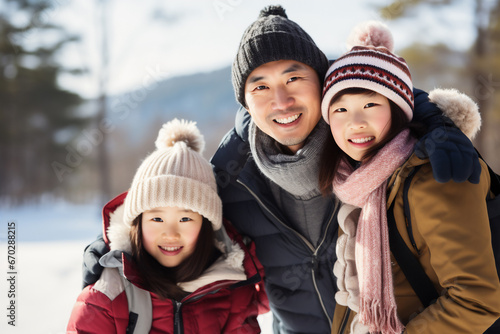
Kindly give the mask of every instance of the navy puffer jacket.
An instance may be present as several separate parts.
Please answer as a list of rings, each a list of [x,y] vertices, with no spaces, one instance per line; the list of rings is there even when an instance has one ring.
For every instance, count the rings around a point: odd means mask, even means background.
[[[257,256],[265,269],[265,284],[271,308],[275,317],[275,333],[329,333],[331,329],[331,321],[335,306],[334,295],[336,291],[336,284],[332,270],[335,259],[335,247],[338,226],[336,218],[337,203],[331,205],[327,220],[323,222],[320,241],[316,247],[292,228],[278,208],[264,177],[259,171],[251,155],[247,139],[250,116],[244,109],[240,109],[236,118],[236,126],[225,136],[212,160],[217,181],[219,194],[223,202],[224,216],[233,223],[240,233],[251,238],[255,242]]]

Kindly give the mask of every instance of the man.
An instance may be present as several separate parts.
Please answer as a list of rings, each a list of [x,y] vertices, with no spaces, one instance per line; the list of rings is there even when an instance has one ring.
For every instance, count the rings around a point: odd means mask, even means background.
[[[274,317],[274,333],[329,333],[335,303],[334,296],[336,288],[332,270],[335,259],[335,245],[337,232],[336,211],[338,204],[334,197],[323,198],[318,189],[319,153],[329,130],[324,122],[320,122],[321,80],[328,67],[328,59],[316,46],[311,38],[295,23],[287,19],[281,7],[271,7],[261,12],[261,17],[248,28],[244,34],[232,70],[233,84],[237,100],[247,109],[239,111],[236,128],[227,135],[212,159],[225,214],[240,232],[254,240],[258,257],[265,269],[266,289]]]
[[[328,126],[321,119],[320,105],[322,80],[328,67],[328,60],[302,28],[288,19],[283,8],[279,6],[270,6],[262,11],[259,19],[250,25],[244,33],[232,69],[232,79],[236,97],[242,106],[237,114],[235,127],[225,136],[212,160],[223,205],[224,215],[242,234],[255,242],[257,255],[265,270],[266,290],[274,317],[274,333],[330,333],[335,301],[336,284],[332,270],[335,259],[335,246],[338,228],[336,214],[339,203],[334,196],[322,197],[318,188],[319,157],[324,139],[330,135]],[[471,180],[477,182],[478,172],[476,167],[472,172],[473,148],[469,141],[457,129],[446,127],[448,139],[456,137],[454,143],[446,142],[446,153],[469,164],[460,164],[461,169],[446,167],[451,160],[446,154],[437,154],[439,146],[434,151],[435,160],[445,166],[439,176],[443,182],[453,177],[458,181],[466,180],[472,173]],[[87,249],[84,262],[84,284],[92,283],[101,272],[95,261],[107,249],[101,244],[101,250],[97,244]],[[441,113],[434,105],[429,103],[425,93],[415,93],[416,111],[426,109],[423,118]],[[463,144],[468,150],[459,150],[456,145]]]

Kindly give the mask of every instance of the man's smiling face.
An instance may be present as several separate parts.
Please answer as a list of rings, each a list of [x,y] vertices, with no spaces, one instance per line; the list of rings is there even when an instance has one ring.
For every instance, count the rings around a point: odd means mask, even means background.
[[[317,73],[309,66],[293,60],[281,60],[267,63],[258,67],[252,71],[245,83],[245,96],[246,108],[259,129],[274,139],[279,143],[287,147],[294,153],[302,147],[306,139],[321,117],[320,103],[321,99],[321,88]]]

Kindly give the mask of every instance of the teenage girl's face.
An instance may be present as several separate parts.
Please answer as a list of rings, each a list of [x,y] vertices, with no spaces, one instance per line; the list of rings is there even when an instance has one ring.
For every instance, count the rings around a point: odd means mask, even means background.
[[[197,240],[203,221],[203,217],[198,213],[185,209],[177,207],[161,207],[145,211],[142,216],[142,226],[143,244],[146,251],[165,267],[174,267],[180,264],[190,255],[194,252]]]
[[[388,99],[382,95],[374,92],[369,92],[365,94],[345,94],[329,106],[329,119],[331,131],[335,141],[342,150],[354,160],[361,161],[363,156],[369,148],[381,141],[390,129],[391,125],[391,108]]]

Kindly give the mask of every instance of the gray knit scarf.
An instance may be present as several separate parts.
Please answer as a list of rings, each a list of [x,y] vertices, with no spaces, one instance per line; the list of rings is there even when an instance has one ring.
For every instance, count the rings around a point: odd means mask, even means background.
[[[320,193],[318,185],[320,154],[325,140],[329,134],[329,126],[321,119],[306,140],[304,147],[297,151],[295,155],[284,154],[279,144],[272,138],[260,130],[252,120],[249,131],[249,143],[252,154],[260,171],[267,177],[275,183],[298,199],[307,200],[319,195]]]

